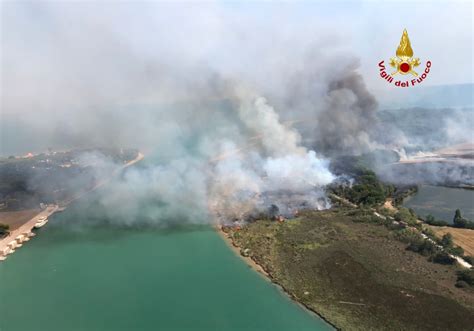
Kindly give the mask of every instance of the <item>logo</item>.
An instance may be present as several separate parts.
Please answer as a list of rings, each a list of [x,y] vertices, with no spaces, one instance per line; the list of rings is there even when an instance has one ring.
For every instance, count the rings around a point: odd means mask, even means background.
[[[390,66],[396,70],[389,74],[387,73],[384,60],[379,63],[380,76],[390,84],[392,84],[398,87],[407,87],[414,86],[421,83],[426,79],[431,67],[431,61],[426,62],[425,69],[420,76],[416,70],[414,69],[420,66],[420,59],[413,57],[414,53],[406,29],[404,29],[399,45],[396,50],[396,57],[392,57],[389,62]],[[396,76],[400,77],[410,75],[413,79],[402,81],[404,80],[398,80],[394,82]]]

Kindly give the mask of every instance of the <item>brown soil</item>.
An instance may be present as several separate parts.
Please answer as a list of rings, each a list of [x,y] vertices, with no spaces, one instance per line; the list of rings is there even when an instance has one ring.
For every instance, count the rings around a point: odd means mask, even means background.
[[[392,201],[391,199],[387,199],[384,204],[383,207],[391,211],[396,212],[397,210],[393,205]]]
[[[8,211],[0,212],[0,223],[10,225],[10,231],[15,230],[27,222],[36,215],[40,212],[40,209],[29,209],[31,210],[13,211]]]

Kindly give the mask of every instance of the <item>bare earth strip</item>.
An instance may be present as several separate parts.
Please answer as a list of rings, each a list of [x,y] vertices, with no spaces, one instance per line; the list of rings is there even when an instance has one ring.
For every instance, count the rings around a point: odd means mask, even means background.
[[[437,236],[441,237],[445,234],[450,232],[453,237],[453,240],[455,244],[463,248],[465,252],[465,254],[470,256],[474,256],[474,230],[468,229],[464,229],[448,227],[443,227],[429,226],[434,231]]]

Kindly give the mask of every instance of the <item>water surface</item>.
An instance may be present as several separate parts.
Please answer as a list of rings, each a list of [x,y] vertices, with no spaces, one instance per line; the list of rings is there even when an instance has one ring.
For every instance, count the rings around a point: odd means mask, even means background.
[[[40,229],[40,233],[0,265],[0,330],[5,331],[47,330],[51,331],[84,330],[253,330],[265,331],[330,330],[329,326],[291,301],[274,286],[244,264],[211,228],[206,226],[169,230],[121,228],[109,225],[71,227],[67,224],[80,223],[93,206],[91,198],[79,202],[64,212],[53,217],[46,227]]]
[[[474,220],[474,190],[461,189],[457,188],[450,188],[438,186],[421,186],[418,191],[414,196],[410,197],[404,202],[404,206],[408,208],[413,208],[418,215],[425,217],[429,214],[433,215],[436,219],[445,221],[452,223],[456,208],[461,210],[462,216],[470,220]]]

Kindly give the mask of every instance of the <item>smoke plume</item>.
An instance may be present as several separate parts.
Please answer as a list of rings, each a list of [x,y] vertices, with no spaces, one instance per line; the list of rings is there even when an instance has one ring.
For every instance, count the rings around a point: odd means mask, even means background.
[[[137,147],[147,155],[144,164],[130,169],[104,189],[99,199],[110,219],[125,224],[183,222],[203,223],[215,218],[221,222],[249,219],[261,212],[290,215],[302,208],[327,208],[329,204],[323,189],[336,178],[329,170],[329,158],[335,155],[363,153],[381,145],[376,113],[377,104],[358,72],[358,60],[346,49],[340,35],[312,19],[293,25],[276,24],[289,13],[284,9],[262,10],[265,19],[257,13],[237,14],[214,3],[196,5],[145,2],[135,6],[131,3],[110,4],[89,2],[40,3],[2,2],[1,81],[2,86],[0,152],[4,156],[35,151],[97,146]],[[319,37],[314,31],[326,31]]]

